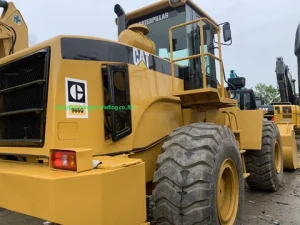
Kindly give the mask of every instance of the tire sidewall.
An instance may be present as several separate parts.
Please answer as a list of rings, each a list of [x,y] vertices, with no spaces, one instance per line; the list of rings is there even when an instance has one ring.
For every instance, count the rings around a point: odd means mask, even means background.
[[[212,209],[214,209],[214,220],[212,224],[220,225],[219,220],[218,222],[217,201],[217,191],[218,193],[217,187],[218,177],[221,166],[226,159],[232,159],[236,167],[238,176],[239,192],[239,201],[238,210],[234,224],[234,225],[238,225],[242,224],[242,219],[244,208],[244,181],[242,163],[240,153],[236,145],[236,144],[232,142],[237,140],[233,140],[228,138],[225,138],[219,146],[215,161],[216,163],[215,169],[212,174],[213,174],[212,179],[212,190],[215,190],[215,192],[212,196]]]
[[[277,178],[278,182],[282,180],[283,174],[283,154],[282,143],[280,134],[279,130],[277,126],[274,122],[271,122],[274,130],[274,138],[273,136],[271,145],[273,149],[272,148],[272,153],[273,159],[274,159],[272,164],[274,168],[274,170],[273,170],[276,175],[276,180]],[[280,173],[277,173],[275,161],[276,159],[275,150],[275,146],[276,142],[278,143],[279,147],[279,153],[281,156],[281,166]]]

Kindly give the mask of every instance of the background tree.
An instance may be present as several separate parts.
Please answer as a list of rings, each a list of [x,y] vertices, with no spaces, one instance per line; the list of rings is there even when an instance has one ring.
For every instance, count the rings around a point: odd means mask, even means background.
[[[273,102],[279,102],[280,100],[280,94],[277,88],[276,88],[271,85],[267,85],[262,83],[258,83],[254,88],[255,96],[260,97],[264,100],[265,104],[269,104]]]

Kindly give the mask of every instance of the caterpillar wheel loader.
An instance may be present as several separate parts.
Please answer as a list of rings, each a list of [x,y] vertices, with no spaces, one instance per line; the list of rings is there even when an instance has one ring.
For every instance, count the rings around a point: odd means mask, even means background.
[[[218,24],[191,0],[162,0],[126,14],[121,6],[116,4],[114,10],[117,16],[118,42],[95,37],[67,35],[57,36],[34,46],[28,47],[26,23],[12,2],[1,1],[0,5],[4,8],[1,23],[0,95],[0,207],[42,219],[55,224],[72,225],[93,224],[102,225],[197,224],[237,225],[243,223],[244,189],[244,179],[251,188],[269,191],[278,191],[283,175],[282,141],[276,123],[264,122],[263,110],[240,110],[236,100],[231,99],[224,86],[227,81],[224,71],[221,45],[229,45],[232,41],[229,22]]]

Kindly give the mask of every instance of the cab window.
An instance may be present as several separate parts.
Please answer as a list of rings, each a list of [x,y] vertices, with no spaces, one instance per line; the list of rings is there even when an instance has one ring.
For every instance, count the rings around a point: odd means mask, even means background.
[[[162,58],[170,59],[169,29],[176,25],[182,24],[188,21],[195,20],[202,16],[188,4],[185,5],[175,8],[168,7],[168,8],[144,16],[128,22],[128,26],[134,23],[141,23],[147,26],[149,30],[149,34],[147,36],[156,44],[156,55]],[[190,25],[179,28],[173,30],[172,35],[173,59],[178,59],[201,53],[200,30],[199,23],[195,23]],[[190,89],[202,87],[200,76],[202,78],[202,67],[200,58],[193,58],[195,59],[182,60],[175,63],[183,67],[187,67],[191,77],[195,77],[197,82],[197,87],[190,87]],[[208,84],[213,87],[217,87],[215,64],[214,60],[206,56],[205,63],[205,67],[208,78]],[[204,35],[205,45],[204,47],[205,51],[214,54],[214,40],[213,42],[214,35],[210,25],[204,24]]]

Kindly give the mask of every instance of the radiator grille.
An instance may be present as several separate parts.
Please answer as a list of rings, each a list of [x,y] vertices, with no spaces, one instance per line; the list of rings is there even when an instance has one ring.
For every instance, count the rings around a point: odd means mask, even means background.
[[[31,146],[42,147],[44,143],[45,129],[45,124],[47,96],[47,89],[48,81],[50,52],[49,49],[44,49],[40,51],[4,65],[0,66],[0,146]]]
[[[112,129],[112,141],[116,141],[130,134],[132,130],[131,118],[130,101],[129,78],[127,65],[108,65],[108,78],[110,99],[110,103],[113,108],[110,112],[111,117]]]

